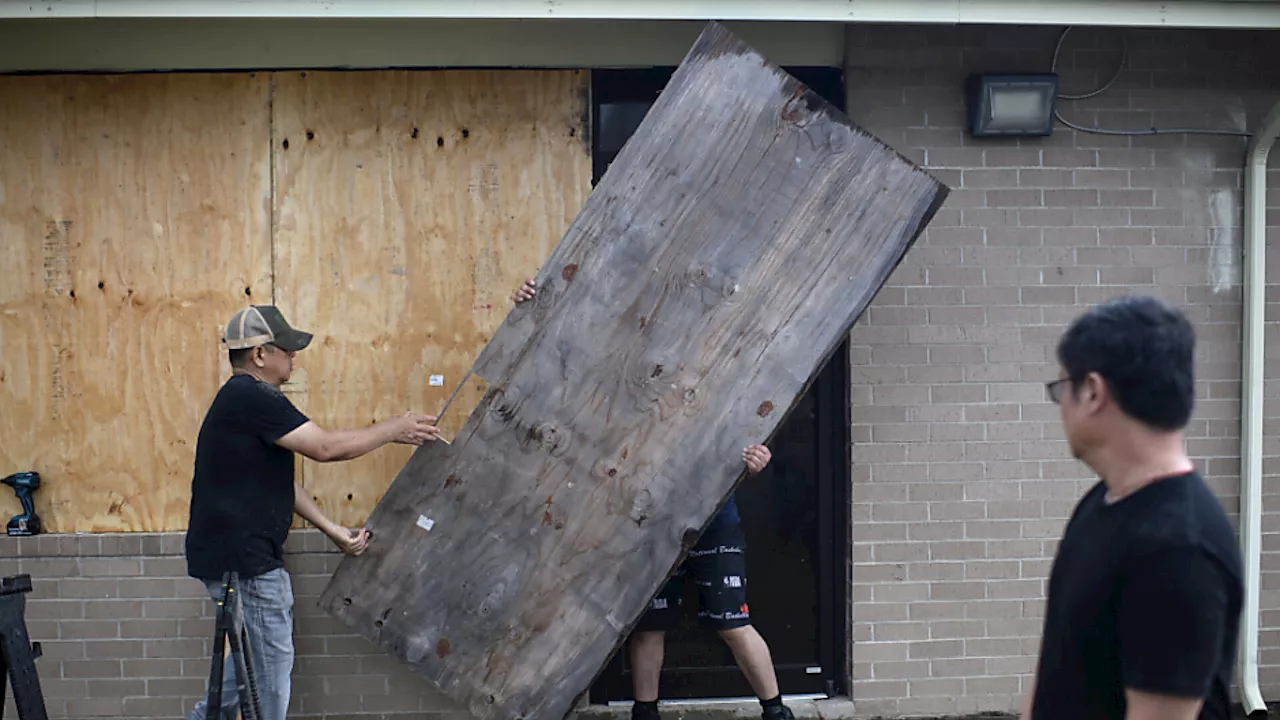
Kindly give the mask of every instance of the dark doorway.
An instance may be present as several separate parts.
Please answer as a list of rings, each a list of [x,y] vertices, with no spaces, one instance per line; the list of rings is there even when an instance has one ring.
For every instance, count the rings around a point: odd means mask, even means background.
[[[847,692],[844,678],[846,662],[846,541],[849,525],[849,448],[848,345],[846,340],[832,357],[770,443],[774,460],[761,475],[745,480],[737,491],[737,500],[747,537],[748,595],[753,624],[769,644],[783,695],[831,695]],[[753,693],[722,640],[689,617],[676,632],[667,634],[661,694],[663,700],[752,697]],[[593,70],[592,89],[593,182],[598,181],[636,128],[671,76],[675,68],[652,68],[637,70]],[[613,659],[591,690],[591,701],[600,704],[633,699],[629,664],[624,647]],[[792,74],[838,107],[844,109],[843,76],[835,68],[786,68]],[[696,591],[690,586],[685,607],[696,607]]]

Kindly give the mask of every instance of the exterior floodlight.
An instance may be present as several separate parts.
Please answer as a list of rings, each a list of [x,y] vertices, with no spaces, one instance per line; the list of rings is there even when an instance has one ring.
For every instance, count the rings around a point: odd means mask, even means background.
[[[1007,75],[972,75],[968,80],[967,93],[968,97],[970,134],[975,137],[1049,136],[1053,131],[1054,105],[1058,87],[1058,76],[1054,74],[1011,74]]]

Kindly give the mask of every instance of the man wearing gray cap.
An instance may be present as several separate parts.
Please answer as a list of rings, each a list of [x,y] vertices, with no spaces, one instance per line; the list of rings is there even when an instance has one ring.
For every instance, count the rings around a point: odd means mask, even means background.
[[[233,374],[220,389],[207,412],[197,440],[186,548],[189,575],[204,582],[211,597],[219,596],[224,572],[238,573],[241,601],[255,663],[255,673],[264,720],[284,720],[289,703],[293,658],[291,581],[283,563],[283,546],[296,512],[324,533],[345,553],[359,556],[368,545],[368,530],[354,531],[331,522],[294,479],[294,452],[321,463],[354,459],[391,442],[418,446],[437,437],[434,417],[410,413],[368,427],[337,431],[320,428],[297,409],[279,388],[291,376],[294,355],[309,345],[312,334],[292,328],[275,306],[250,306],[237,312],[227,325],[224,337]],[[217,715],[234,720],[238,709],[234,670],[228,659],[223,675],[222,706]],[[210,715],[203,698],[187,716],[188,720],[204,720]]]

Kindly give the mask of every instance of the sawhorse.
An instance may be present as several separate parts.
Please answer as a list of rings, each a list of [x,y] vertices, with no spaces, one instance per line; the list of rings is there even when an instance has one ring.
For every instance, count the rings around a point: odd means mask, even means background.
[[[245,625],[240,600],[238,575],[233,572],[224,575],[216,618],[213,655],[207,702],[207,712],[211,718],[219,713],[222,705],[222,688],[225,651],[228,641],[236,677],[237,696],[242,720],[262,720],[262,711],[254,671],[254,662]]]
[[[27,574],[15,576],[0,578],[0,719],[5,714],[3,701],[6,681],[12,682],[15,705],[19,720],[48,720],[34,660],[41,655],[40,645],[31,643],[25,621],[25,594],[32,590],[31,576]]]

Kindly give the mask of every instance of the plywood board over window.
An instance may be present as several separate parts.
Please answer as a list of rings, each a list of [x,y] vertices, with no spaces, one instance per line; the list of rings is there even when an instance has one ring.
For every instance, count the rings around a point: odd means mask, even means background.
[[[186,526],[194,445],[204,411],[229,370],[219,344],[221,325],[239,305],[271,299],[270,248],[269,83],[264,77],[248,74],[0,77],[0,335],[0,475],[23,470],[40,471],[43,483],[34,500],[48,532],[180,530]],[[0,512],[5,518],[20,510],[11,493],[0,493]]]
[[[590,157],[586,127],[588,74],[576,71],[279,72],[275,77],[273,136],[276,194],[275,276],[277,301],[292,323],[317,334],[313,345],[298,356],[294,378],[286,387],[297,405],[323,427],[363,426],[408,411],[439,412],[510,309],[509,297],[522,278],[533,275],[572,221],[590,191]],[[303,482],[331,518],[349,525],[362,524],[410,455],[410,448],[395,445],[347,463],[302,465]],[[483,395],[484,383],[468,381],[442,421],[451,437]]]

